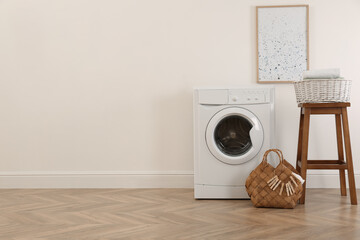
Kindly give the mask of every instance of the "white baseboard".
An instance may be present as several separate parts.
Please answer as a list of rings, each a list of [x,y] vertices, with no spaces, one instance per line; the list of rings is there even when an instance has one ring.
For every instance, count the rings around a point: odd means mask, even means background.
[[[0,188],[193,188],[193,172],[183,171],[172,171],[160,172],[154,171],[150,172],[128,171],[85,171],[75,172],[66,171],[62,172],[0,172]]]
[[[4,189],[9,188],[193,188],[193,171],[90,171],[85,171],[75,172],[68,171],[60,172],[13,172],[0,172],[0,188]],[[307,185],[308,188],[339,188],[339,176],[337,172],[321,174],[316,172],[308,174]],[[356,182],[356,186],[360,189],[360,174],[356,172],[355,176]]]

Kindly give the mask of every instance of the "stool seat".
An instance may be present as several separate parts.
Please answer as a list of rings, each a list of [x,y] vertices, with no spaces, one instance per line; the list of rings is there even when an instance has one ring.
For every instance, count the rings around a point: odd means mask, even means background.
[[[351,106],[350,102],[336,102],[332,103],[299,103],[298,106],[301,107],[307,107],[318,108],[322,108],[327,107],[325,108],[333,107],[337,107],[335,108],[342,107],[349,107]]]
[[[300,113],[300,118],[298,142],[297,158],[296,167],[302,177],[306,180],[307,169],[338,169],[340,177],[340,191],[342,196],[346,196],[346,192],[345,169],[348,173],[349,186],[351,205],[357,205],[357,200],[355,183],[351,148],[349,128],[348,120],[347,109],[351,104],[348,102],[341,103],[302,103],[298,105],[301,108]],[[308,144],[310,120],[310,116],[316,114],[335,114],[336,131],[338,154],[338,160],[307,160],[308,150]],[[305,203],[306,182],[305,180],[303,194],[300,200],[301,205]],[[344,158],[344,146],[345,147],[346,158]],[[344,145],[343,147],[343,136],[344,138]]]

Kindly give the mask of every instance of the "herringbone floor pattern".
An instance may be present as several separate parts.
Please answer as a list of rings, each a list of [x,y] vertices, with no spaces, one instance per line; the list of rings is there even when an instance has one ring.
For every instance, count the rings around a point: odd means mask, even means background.
[[[309,189],[307,193],[307,201],[305,206],[299,205],[294,210],[274,209],[259,209],[253,208],[251,202],[247,200],[193,200],[193,189],[78,189],[24,190],[16,189],[14,190],[0,190],[0,239],[8,240],[12,239],[23,240],[41,239],[72,240],[117,239],[360,239],[360,211],[358,207],[350,205],[348,197],[341,197],[338,189]]]

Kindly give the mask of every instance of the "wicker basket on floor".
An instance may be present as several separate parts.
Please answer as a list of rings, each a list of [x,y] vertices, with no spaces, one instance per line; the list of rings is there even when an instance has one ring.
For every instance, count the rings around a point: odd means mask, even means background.
[[[294,82],[294,86],[297,100],[297,103],[311,103],[334,102],[349,102],[350,98],[351,80],[337,79],[308,79],[310,80],[305,80]]]
[[[250,174],[247,179],[245,184],[247,192],[250,197],[252,202],[255,207],[285,208],[294,208],[302,195],[303,187],[299,179],[298,179],[292,174],[294,173],[298,174],[294,167],[283,158],[282,152],[278,149],[270,149],[263,155],[263,160]],[[267,162],[267,157],[270,152],[275,152],[279,158],[280,162],[276,168],[275,168]]]

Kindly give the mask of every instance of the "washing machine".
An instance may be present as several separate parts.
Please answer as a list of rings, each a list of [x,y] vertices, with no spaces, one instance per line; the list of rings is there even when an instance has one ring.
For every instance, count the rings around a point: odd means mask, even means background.
[[[194,88],[194,194],[196,199],[248,199],[245,184],[246,179],[252,170],[261,162],[263,154],[266,150],[274,147],[274,130],[275,126],[274,117],[274,87],[246,87],[242,88]]]

